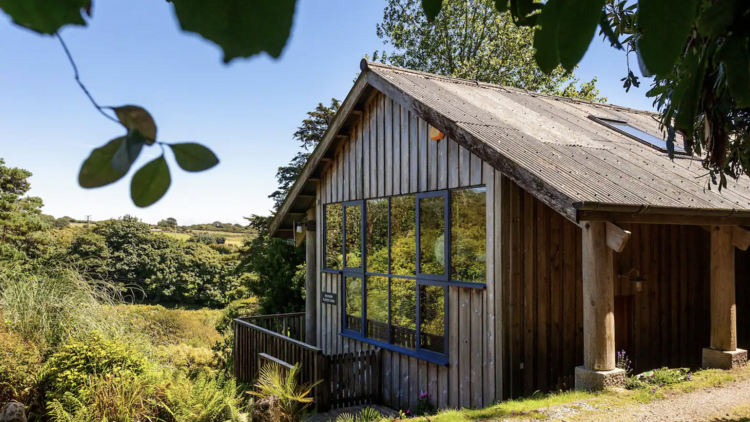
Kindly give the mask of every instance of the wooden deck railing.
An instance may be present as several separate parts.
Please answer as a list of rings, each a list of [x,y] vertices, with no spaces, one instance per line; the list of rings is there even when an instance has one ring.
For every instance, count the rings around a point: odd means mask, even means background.
[[[324,355],[321,349],[304,343],[304,313],[238,318],[234,320],[234,375],[237,380],[244,383],[253,383],[257,380],[260,366],[266,362],[281,362],[291,365],[300,364],[299,382],[311,384],[320,380],[323,381],[312,391],[317,411],[325,411],[332,407],[337,408],[366,403],[380,404],[381,376],[380,351],[356,352],[330,356]]]

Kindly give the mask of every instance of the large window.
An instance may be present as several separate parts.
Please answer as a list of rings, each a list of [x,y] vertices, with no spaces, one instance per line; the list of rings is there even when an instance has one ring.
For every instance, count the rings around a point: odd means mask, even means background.
[[[343,334],[384,347],[439,362],[447,362],[447,333],[448,285],[484,288],[486,267],[486,192],[484,187],[442,191],[325,205],[325,271],[342,274],[343,308]]]

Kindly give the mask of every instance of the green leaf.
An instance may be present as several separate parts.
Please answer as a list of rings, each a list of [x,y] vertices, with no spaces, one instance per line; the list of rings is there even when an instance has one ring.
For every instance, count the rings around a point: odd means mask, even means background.
[[[84,188],[95,188],[104,186],[115,182],[120,179],[127,173],[127,169],[123,171],[114,169],[112,165],[113,157],[125,142],[126,137],[120,137],[110,141],[104,146],[94,149],[90,155],[84,162],[81,167],[78,178],[80,186]]]
[[[117,117],[121,124],[129,130],[138,130],[146,138],[146,143],[149,145],[153,144],[156,139],[156,134],[157,130],[155,122],[153,118],[147,110],[139,106],[131,105],[127,105],[119,107],[113,107],[112,110],[116,113]]]
[[[558,39],[558,48],[561,64],[568,71],[572,71],[583,57],[595,34],[597,26],[600,22],[604,4],[604,0],[573,0],[566,3],[559,20]]]
[[[265,51],[274,58],[278,58],[286,44],[291,30],[296,0],[219,0],[215,1],[197,0],[172,0],[177,17],[183,30],[197,33],[204,38],[217,44],[224,52],[224,62],[227,63],[236,57],[250,57]]]
[[[440,12],[442,7],[442,0],[421,0],[422,7],[429,22],[433,22]]]
[[[135,205],[139,207],[147,207],[153,204],[163,197],[167,191],[171,183],[171,179],[169,169],[166,161],[163,155],[155,159],[145,165],[135,173],[131,181],[131,197]]]
[[[676,61],[683,51],[695,17],[697,6],[697,0],[638,0],[639,7],[637,21],[637,25],[640,35],[637,40],[637,52],[643,66],[647,72],[644,76],[658,75],[663,76],[671,72]]]
[[[122,142],[120,146],[112,158],[112,167],[117,171],[122,171],[127,172],[138,157],[146,140],[138,130],[131,130],[125,138],[125,142]]]
[[[716,53],[716,59],[723,64],[730,93],[739,108],[745,108],[750,107],[750,59],[748,56],[748,41],[746,37],[730,36],[724,42]]]
[[[537,63],[542,71],[546,73],[550,73],[556,68],[560,61],[558,45],[560,24],[562,17],[562,11],[567,4],[567,0],[548,0],[541,12],[538,22],[540,25],[536,28],[534,36],[535,58]]]
[[[82,10],[90,11],[91,5],[91,0],[0,0],[0,8],[11,17],[16,24],[43,34],[54,34],[63,26],[68,24],[85,26],[86,23],[81,14]]]
[[[699,53],[690,51],[686,56],[680,68],[682,77],[678,81],[672,100],[678,104],[677,110],[678,110],[674,123],[674,128],[689,134],[693,134],[695,116],[697,115],[701,97],[701,89],[705,73],[706,63],[699,57]]]
[[[611,27],[605,10],[602,10],[601,16],[599,24],[602,32],[609,41],[612,46],[619,50],[623,50],[623,47],[618,38]]]
[[[509,0],[494,0],[495,9],[496,9],[498,13],[503,13],[509,10]]]
[[[202,145],[195,143],[178,143],[176,144],[169,144],[174,153],[177,162],[183,170],[191,172],[200,172],[212,168],[220,162],[215,154],[208,148]]]
[[[714,3],[702,12],[698,20],[697,25],[698,31],[701,35],[709,37],[717,36],[723,33],[732,22],[734,18],[735,8],[735,0],[723,0]]]

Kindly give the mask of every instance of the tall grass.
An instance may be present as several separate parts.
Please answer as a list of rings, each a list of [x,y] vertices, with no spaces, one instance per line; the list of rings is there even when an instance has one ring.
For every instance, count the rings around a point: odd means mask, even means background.
[[[10,330],[39,345],[44,349],[64,343],[71,338],[79,338],[92,331],[97,331],[106,337],[112,338],[123,335],[127,330],[126,322],[116,311],[113,305],[122,299],[117,289],[108,283],[85,279],[75,271],[65,268],[37,268],[31,269],[5,268],[0,273],[0,319]]]

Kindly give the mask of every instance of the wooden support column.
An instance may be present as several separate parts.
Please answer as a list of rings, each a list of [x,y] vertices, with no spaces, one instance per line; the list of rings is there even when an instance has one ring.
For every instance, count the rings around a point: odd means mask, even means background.
[[[584,365],[586,369],[593,371],[610,371],[615,369],[616,365],[615,346],[613,250],[607,244],[606,237],[606,223],[600,222],[587,222],[582,231],[583,240],[582,247],[583,303],[584,349]]]
[[[317,287],[316,283],[317,277],[317,260],[316,262],[317,237],[315,215],[315,205],[307,213],[306,248],[306,292],[305,309],[306,313],[305,318],[305,343],[316,346],[316,342],[317,303]]]
[[[730,226],[714,226],[711,230],[710,285],[711,345],[712,349],[724,351],[737,351],[735,283],[735,247],[733,243],[733,234],[734,228]]]

